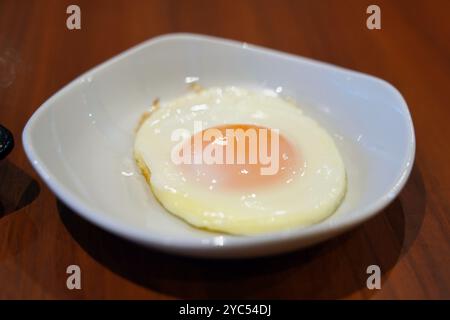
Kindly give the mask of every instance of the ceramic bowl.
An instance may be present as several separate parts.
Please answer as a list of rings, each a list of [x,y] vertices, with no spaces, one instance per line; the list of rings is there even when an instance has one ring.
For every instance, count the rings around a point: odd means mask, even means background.
[[[340,234],[372,217],[383,209],[397,196],[409,176],[414,161],[415,141],[412,120],[406,104],[400,93],[389,83],[374,77],[328,64],[239,42],[191,34],[170,34],[151,39],[124,52],[82,75],[63,88],[42,105],[29,120],[23,132],[23,144],[28,158],[45,183],[64,203],[85,219],[117,235],[149,247],[183,255],[220,258],[264,256],[290,251],[311,245]],[[231,85],[272,89],[284,96],[294,99],[306,114],[318,121],[333,137],[344,159],[348,180],[348,192],[337,212],[322,222],[309,227],[300,227],[285,231],[254,236],[235,236],[198,230],[165,211],[151,194],[133,159],[132,152],[134,130],[141,115],[157,97],[164,101],[186,93],[187,83],[197,79],[205,87]]]

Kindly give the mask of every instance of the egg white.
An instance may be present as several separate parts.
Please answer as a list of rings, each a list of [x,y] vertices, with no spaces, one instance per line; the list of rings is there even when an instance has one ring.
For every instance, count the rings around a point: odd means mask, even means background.
[[[167,210],[196,227],[234,234],[248,235],[281,230],[301,226],[306,226],[322,221],[334,212],[344,197],[346,189],[346,176],[343,162],[332,137],[313,120],[303,114],[301,110],[291,103],[278,97],[234,87],[213,88],[191,93],[164,104],[144,121],[138,130],[135,140],[134,154],[139,166],[145,174],[155,196]],[[202,121],[203,129],[228,124],[250,124],[279,130],[300,152],[303,160],[303,168],[299,168],[301,174],[289,183],[261,186],[252,190],[217,190],[214,185],[201,185],[187,178],[171,159],[171,151],[179,141],[172,141],[171,136],[174,130],[181,128],[188,130],[194,134],[194,121]]]

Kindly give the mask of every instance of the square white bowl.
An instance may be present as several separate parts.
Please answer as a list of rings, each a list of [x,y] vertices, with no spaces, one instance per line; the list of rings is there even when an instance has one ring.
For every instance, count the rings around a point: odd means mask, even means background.
[[[314,244],[341,233],[373,216],[393,200],[406,182],[413,164],[415,148],[413,124],[405,101],[394,87],[380,79],[313,60],[233,41],[191,34],[171,34],[152,39],[130,49],[82,75],[63,88],[42,105],[29,120],[23,132],[23,140],[25,151],[33,166],[53,192],[67,205],[86,219],[103,228],[128,239],[150,247],[185,255],[212,257],[249,257],[267,255],[289,251]],[[197,79],[204,87],[229,85],[266,88],[278,91],[283,96],[294,99],[306,114],[314,118],[333,136],[345,162],[348,180],[348,192],[341,206],[331,217],[316,225],[256,236],[234,236],[197,230],[167,212],[154,198],[134,162],[132,154],[134,130],[141,115],[157,97],[164,101],[182,95],[191,79]]]

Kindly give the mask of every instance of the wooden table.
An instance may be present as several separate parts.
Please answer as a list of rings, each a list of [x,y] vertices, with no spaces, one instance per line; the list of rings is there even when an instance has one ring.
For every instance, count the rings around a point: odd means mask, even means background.
[[[450,125],[450,1],[375,1],[381,8],[382,30],[368,30],[366,26],[366,9],[373,1],[295,1],[236,0],[86,1],[48,1],[0,0],[0,123],[12,130],[18,145],[0,168],[0,298],[152,298],[348,298],[353,299],[450,298]],[[33,171],[23,151],[20,136],[26,122],[39,105],[76,76],[101,62],[142,41],[160,34],[181,31],[207,34],[239,40],[325,61],[378,76],[392,83],[402,92],[412,112],[417,136],[417,154],[411,177],[401,195],[385,210],[373,219],[349,233],[312,248],[283,256],[246,261],[211,261],[182,258],[143,249],[107,233],[80,218],[59,202]],[[82,290],[68,290],[66,286],[66,267],[73,264],[80,265],[82,272]],[[380,265],[382,273],[382,290],[366,289],[366,267],[372,264]],[[77,2],[81,9],[82,30],[66,29],[67,5]]]

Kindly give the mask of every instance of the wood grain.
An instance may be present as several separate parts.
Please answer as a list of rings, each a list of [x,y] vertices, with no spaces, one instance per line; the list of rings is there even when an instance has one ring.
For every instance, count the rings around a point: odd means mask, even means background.
[[[450,39],[449,1],[375,1],[382,9],[382,30],[371,31],[366,28],[366,8],[372,1],[343,1],[197,0],[132,1],[128,0],[66,1],[0,0],[0,80],[0,122],[12,131],[18,141],[15,150],[0,166],[0,298],[42,298],[47,299],[102,298],[316,298],[373,299],[450,298],[450,149],[447,144],[450,133]],[[239,40],[325,61],[378,76],[394,84],[404,95],[413,116],[417,138],[417,153],[412,175],[400,196],[378,216],[347,234],[309,249],[278,257],[245,261],[219,262],[181,258],[143,249],[99,229],[80,218],[59,202],[33,171],[24,154],[20,138],[25,123],[39,105],[60,88],[81,73],[137,43],[160,34],[179,31],[200,33]],[[65,27],[66,7],[74,2],[82,8],[82,30],[70,31]],[[366,267],[372,264],[381,265],[382,273],[382,290],[367,290],[366,285]],[[82,291],[66,289],[66,266],[78,264],[82,271]]]

